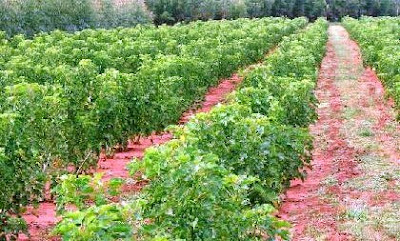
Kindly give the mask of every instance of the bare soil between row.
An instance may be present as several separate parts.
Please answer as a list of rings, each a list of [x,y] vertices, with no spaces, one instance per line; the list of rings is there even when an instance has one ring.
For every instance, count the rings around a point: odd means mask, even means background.
[[[294,180],[285,195],[278,215],[292,224],[292,240],[328,240],[332,241],[359,240],[400,240],[399,217],[388,216],[399,213],[397,203],[400,199],[400,174],[398,162],[400,156],[399,145],[400,129],[395,117],[392,100],[385,97],[385,90],[372,68],[364,68],[359,46],[349,36],[343,26],[333,25],[329,27],[329,38],[326,55],[321,65],[316,92],[317,97],[320,103],[318,109],[319,120],[309,128],[314,137],[314,145],[312,166],[305,181]]]

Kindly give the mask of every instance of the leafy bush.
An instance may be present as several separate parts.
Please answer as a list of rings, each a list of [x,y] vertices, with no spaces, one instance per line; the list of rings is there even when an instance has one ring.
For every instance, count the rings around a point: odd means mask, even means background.
[[[231,174],[227,169],[220,165],[221,161],[214,154],[199,152],[200,149],[183,147],[173,142],[161,149],[161,151],[149,150],[144,162],[146,169],[146,177],[151,178],[153,182],[142,192],[145,203],[142,218],[153,220],[150,224],[145,224],[141,227],[144,236],[164,236],[172,240],[180,239],[193,240],[222,240],[226,239],[243,240],[259,240],[261,235],[280,235],[286,238],[286,231],[282,228],[286,227],[286,223],[279,221],[271,215],[274,210],[271,206],[266,205],[251,207],[247,201],[249,197],[248,187],[254,185],[260,181],[252,176]]]
[[[269,116],[257,115],[252,115],[250,109],[244,105],[231,104],[233,105],[220,106],[213,109],[210,113],[204,114],[199,114],[185,126],[183,130],[179,131],[179,135],[184,137],[185,141],[185,148],[190,149],[198,149],[205,153],[212,153],[220,157],[218,164],[223,166],[232,172],[238,175],[250,175],[260,179],[260,182],[249,188],[249,195],[252,203],[272,203],[277,202],[278,195],[288,186],[291,179],[298,178],[303,178],[305,174],[300,168],[309,162],[311,157],[308,151],[312,148],[312,140],[309,135],[307,129],[296,128],[291,126],[286,126],[279,123],[270,121]],[[147,161],[146,157],[143,162]]]
[[[72,212],[65,216],[61,224],[54,232],[59,233],[64,233],[64,239],[77,241],[100,240],[110,241],[117,240],[132,240],[133,232],[131,225],[127,221],[130,215],[133,215],[131,207],[124,207],[120,205],[112,204],[107,204],[109,205],[94,206],[87,209],[83,212]],[[79,226],[85,226],[85,229],[78,229]]]
[[[268,116],[270,120],[284,124],[302,127],[306,127],[316,119],[316,115],[315,108],[317,101],[313,93],[315,85],[315,81],[305,80],[298,81],[291,77],[266,77],[263,82],[259,82],[258,87],[248,87],[240,90],[233,94],[230,98],[235,101],[244,105],[250,106],[253,112],[262,114]],[[247,79],[253,83],[260,77],[250,74]]]

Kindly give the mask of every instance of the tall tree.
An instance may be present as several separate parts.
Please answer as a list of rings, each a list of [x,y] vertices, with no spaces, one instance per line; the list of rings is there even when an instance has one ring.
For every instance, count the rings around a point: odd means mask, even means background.
[[[320,16],[326,16],[326,14],[327,4],[325,0],[306,0],[305,5],[305,16],[306,16],[312,20],[314,20],[318,18]]]
[[[305,16],[305,0],[294,0],[293,6],[293,10],[292,13],[293,17],[296,17]]]

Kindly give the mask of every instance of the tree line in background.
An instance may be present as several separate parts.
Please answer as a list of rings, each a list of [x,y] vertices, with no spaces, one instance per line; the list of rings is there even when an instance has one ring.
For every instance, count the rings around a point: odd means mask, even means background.
[[[312,20],[320,16],[326,16],[329,20],[338,21],[344,16],[359,17],[363,15],[378,16],[398,16],[400,12],[400,0],[143,0],[120,0],[118,4],[115,0],[0,0],[0,29],[12,36],[20,33],[30,36],[39,32],[46,32],[55,29],[70,31],[81,30],[85,28],[110,28],[120,26],[132,26],[145,23],[165,24],[171,24],[196,20],[223,19],[235,19],[241,17],[286,16],[290,18],[305,16]]]
[[[292,18],[301,16],[305,16],[311,19],[315,19],[320,16],[325,16],[330,20],[338,21],[344,16],[359,17],[363,15],[380,16],[386,15],[393,16],[399,16],[400,0],[146,0],[147,7],[154,13],[154,20],[156,24],[166,23],[171,24],[177,22],[183,21],[215,19],[229,19],[241,17],[286,16]]]
[[[8,35],[23,34],[30,36],[39,32],[47,32],[55,29],[59,29],[67,31],[75,31],[87,28],[110,28],[120,26],[132,26],[144,23],[151,23],[152,19],[151,15],[141,4],[136,1],[126,1],[123,5],[115,4],[115,0],[0,0],[0,30],[5,31]]]

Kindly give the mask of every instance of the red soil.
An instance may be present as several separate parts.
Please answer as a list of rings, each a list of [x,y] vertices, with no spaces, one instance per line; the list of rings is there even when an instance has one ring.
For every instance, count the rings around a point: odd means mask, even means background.
[[[321,234],[322,240],[333,240],[343,241],[356,239],[346,230],[340,229],[338,217],[342,214],[347,198],[354,200],[361,200],[371,206],[381,205],[396,200],[400,200],[400,194],[390,189],[379,192],[366,191],[349,188],[344,188],[346,182],[362,175],[357,157],[367,153],[387,158],[391,164],[399,163],[399,144],[400,128],[396,123],[393,108],[393,101],[384,98],[385,92],[383,86],[372,69],[368,68],[363,70],[358,80],[350,79],[359,75],[358,68],[363,64],[358,44],[350,39],[348,34],[344,28],[337,26],[329,28],[330,36],[327,46],[327,52],[321,66],[316,93],[321,104],[318,109],[319,118],[315,125],[311,126],[311,132],[315,138],[313,154],[312,169],[308,171],[308,176],[304,182],[297,180],[292,181],[291,185],[283,199],[281,208],[278,215],[292,224],[291,232],[293,236],[292,240],[312,240],[310,232]],[[372,127],[373,134],[372,142],[379,144],[378,150],[366,150],[355,148],[351,143],[352,139],[342,132],[344,128],[343,109],[350,108],[360,108],[364,113],[347,121],[356,125],[370,119],[377,121]],[[349,89],[339,85],[337,78],[340,74],[340,65],[350,69],[346,81],[355,81]],[[338,182],[332,185],[325,185],[321,182],[332,176]],[[335,45],[345,46],[345,57],[339,56]],[[395,125],[395,130],[391,131],[385,129],[389,123]],[[324,197],[319,193],[323,190],[336,200],[330,200],[328,195]]]
[[[317,97],[321,103],[326,103],[326,105],[318,109],[319,118],[317,123],[311,127],[311,131],[315,138],[312,164],[313,168],[308,174],[307,179],[303,182],[300,180],[294,180],[287,192],[279,213],[282,218],[289,221],[293,226],[292,234],[295,240],[303,234],[308,227],[321,228],[328,228],[329,240],[346,240],[346,237],[337,234],[338,232],[334,218],[335,214],[339,211],[330,204],[320,200],[317,194],[321,181],[326,177],[330,175],[335,167],[334,161],[342,162],[339,166],[343,172],[341,180],[350,174],[344,171],[347,170],[346,165],[342,160],[354,160],[354,150],[347,146],[346,142],[340,137],[339,132],[342,123],[338,116],[340,115],[342,108],[341,98],[338,90],[334,83],[338,61],[335,55],[331,41],[327,43],[327,52],[325,57],[322,62],[316,92]],[[323,214],[324,218],[314,219],[310,218],[318,214]],[[328,146],[324,150],[322,146]]]
[[[359,81],[366,87],[364,88],[369,90],[368,95],[373,98],[373,101],[376,113],[374,113],[378,121],[373,127],[373,128],[377,134],[376,136],[378,141],[383,148],[380,150],[387,156],[389,156],[390,160],[398,164],[400,163],[399,140],[398,136],[396,134],[400,133],[400,129],[398,125],[396,125],[396,130],[392,132],[385,131],[384,129],[387,125],[392,123],[396,123],[394,109],[394,102],[392,98],[386,99],[384,98],[385,94],[385,91],[383,86],[376,74],[371,68],[367,68],[362,76]]]
[[[136,144],[129,142],[127,151],[117,153],[111,158],[100,157],[98,164],[97,173],[103,173],[103,180],[107,180],[118,177],[124,178],[128,178],[129,174],[126,168],[127,164],[134,158],[142,158],[144,153],[145,149],[151,146],[163,144],[172,138],[171,134],[166,132],[158,134],[154,134],[148,137],[141,138],[140,143]],[[18,240],[23,241],[29,240],[33,241],[50,240],[58,240],[55,238],[51,239],[46,235],[60,218],[56,216],[55,209],[55,203],[52,201],[48,201],[40,204],[39,208],[36,209],[29,207],[23,218],[27,221],[31,237],[21,234]],[[222,80],[216,87],[211,87],[208,91],[203,102],[201,104],[200,108],[196,109],[191,109],[185,112],[179,122],[181,124],[186,123],[191,117],[197,113],[210,111],[209,110],[214,106],[223,101],[225,96],[229,93],[233,91],[242,80],[242,78],[237,74],[233,74],[230,78]],[[124,190],[129,191],[138,191],[146,184],[142,182],[138,183],[134,182],[124,187]]]

